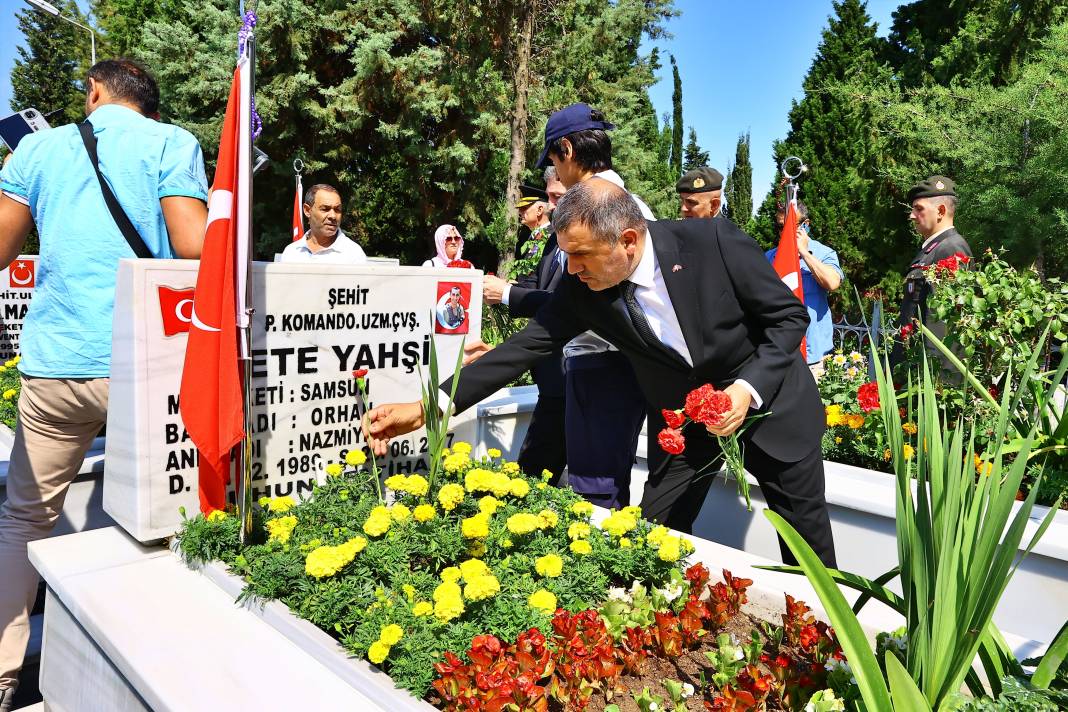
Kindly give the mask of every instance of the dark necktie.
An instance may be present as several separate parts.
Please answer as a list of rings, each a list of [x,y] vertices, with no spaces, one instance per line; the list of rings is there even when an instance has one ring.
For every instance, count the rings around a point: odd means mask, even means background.
[[[635,296],[636,284],[629,281],[623,281],[620,285],[622,297],[628,314],[635,329],[641,338],[651,347],[663,350],[668,347],[656,336],[650,325]]]

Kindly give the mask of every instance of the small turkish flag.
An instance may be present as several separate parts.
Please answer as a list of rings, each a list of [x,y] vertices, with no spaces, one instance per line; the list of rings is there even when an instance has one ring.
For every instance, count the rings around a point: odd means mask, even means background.
[[[158,292],[164,335],[168,337],[188,332],[192,317],[193,310],[194,288],[180,289],[176,290],[165,286],[158,286]]]
[[[26,289],[35,287],[35,260],[19,259],[11,263],[8,269],[9,277],[9,284],[10,288],[17,288]]]
[[[776,272],[787,286],[803,304],[804,296],[800,265],[801,261],[797,245],[797,234],[799,223],[796,200],[791,200],[788,204],[780,239],[773,265]],[[806,340],[803,336],[800,347],[803,358],[807,356]]]

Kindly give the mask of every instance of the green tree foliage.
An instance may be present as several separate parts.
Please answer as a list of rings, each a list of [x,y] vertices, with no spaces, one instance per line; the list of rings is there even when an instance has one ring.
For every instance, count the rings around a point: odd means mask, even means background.
[[[258,4],[257,106],[265,125],[257,145],[272,158],[270,169],[256,176],[257,254],[263,258],[279,250],[287,241],[292,185],[291,160],[300,157],[307,163],[304,180],[337,184],[345,201],[344,229],[375,254],[388,254],[416,264],[432,253],[432,233],[439,223],[457,224],[469,242],[464,254],[481,267],[496,266],[498,252],[510,250],[516,237],[507,228],[508,205],[504,203],[514,89],[512,66],[517,0],[482,0],[478,2],[358,0],[345,4],[304,0],[261,0]],[[672,194],[664,187],[658,122],[646,89],[655,82],[656,57],[639,54],[642,37],[660,38],[663,21],[674,14],[671,0],[572,0],[543,6],[536,16],[531,71],[526,181],[539,179],[534,167],[547,114],[577,100],[602,108],[619,128],[613,134],[616,168],[654,210],[669,208]],[[233,64],[238,19],[229,0],[160,0],[149,12],[139,36],[135,23],[114,24],[130,0],[98,0],[96,13],[120,35],[115,41],[146,61],[160,79],[164,118],[186,127],[200,139],[210,162],[216,147]]]
[[[46,115],[51,126],[83,120],[85,97],[82,81],[90,61],[90,39],[87,32],[63,20],[27,7],[16,13],[18,26],[23,35],[24,41],[17,49],[17,56],[11,74],[12,93],[11,108],[17,110],[33,107]],[[89,24],[73,0],[55,3],[64,16],[85,24]]]
[[[683,116],[682,81],[675,58],[672,54],[670,61],[672,68],[673,84],[672,105],[673,109],[672,124],[672,137],[671,168],[674,176],[681,176],[683,161]]]
[[[728,172],[724,189],[730,218],[741,228],[748,229],[752,218],[753,205],[752,188],[752,167],[750,159],[750,134],[747,132],[738,138],[734,161]]]
[[[838,0],[803,85],[804,96],[794,104],[789,115],[790,129],[786,138],[773,146],[776,166],[788,155],[799,156],[809,168],[800,181],[800,196],[809,208],[815,238],[837,251],[846,276],[863,289],[884,282],[890,289],[899,282],[898,271],[915,251],[915,239],[896,221],[889,228],[872,216],[872,206],[885,201],[869,168],[874,162],[870,146],[871,118],[868,107],[830,89],[847,80],[867,86],[890,82],[889,72],[877,60],[878,42],[875,29],[862,0]],[[760,208],[754,230],[767,247],[778,243],[774,219],[779,192],[773,189]],[[839,293],[850,294],[848,287]]]
[[[710,157],[708,152],[702,149],[698,142],[696,131],[693,126],[689,127],[688,140],[684,152],[683,170],[686,171],[702,166],[708,165],[710,161]]]

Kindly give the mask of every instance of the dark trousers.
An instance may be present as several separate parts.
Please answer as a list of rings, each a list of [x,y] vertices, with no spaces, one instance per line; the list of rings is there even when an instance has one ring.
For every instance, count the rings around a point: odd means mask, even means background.
[[[565,419],[567,435],[568,483],[572,489],[591,502],[608,508],[620,508],[629,504],[629,489],[636,448],[646,409],[637,380],[627,359],[617,351],[567,358]]]
[[[540,396],[538,400],[517,459],[522,471],[533,478],[538,478],[545,469],[553,473],[552,485],[559,481],[567,461],[566,450],[565,401],[564,397]]]
[[[787,520],[807,542],[825,565],[835,569],[836,562],[828,509],[825,498],[825,481],[821,449],[817,447],[807,456],[798,462],[788,463],[774,459],[752,443],[743,445],[746,469],[757,478],[769,508]],[[684,532],[692,532],[694,521],[701,509],[718,467],[706,468],[711,448],[695,448],[692,457],[688,446],[687,452],[670,458],[648,478],[641,506],[644,517]],[[796,564],[796,559],[780,537],[779,542],[783,563]]]

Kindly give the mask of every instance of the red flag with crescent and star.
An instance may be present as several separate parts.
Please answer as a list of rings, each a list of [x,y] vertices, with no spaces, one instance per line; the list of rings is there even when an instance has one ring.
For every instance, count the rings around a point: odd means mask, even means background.
[[[775,270],[782,280],[800,301],[804,304],[804,296],[800,265],[800,257],[797,244],[798,218],[796,200],[790,200],[788,204],[783,228],[773,264]],[[803,358],[807,356],[806,342],[803,336],[800,347]]]
[[[249,187],[240,184],[238,167],[241,160],[248,161],[248,156],[241,157],[242,133],[250,133],[248,123],[241,120],[240,90],[247,61],[243,57],[235,71],[221,136],[218,161],[208,208],[208,221],[194,296],[180,392],[180,411],[186,429],[199,451],[199,490],[201,511],[206,512],[226,507],[226,486],[230,479],[230,450],[244,438],[243,395],[238,357],[236,271],[237,241],[248,238],[238,234],[237,206],[239,193]]]

